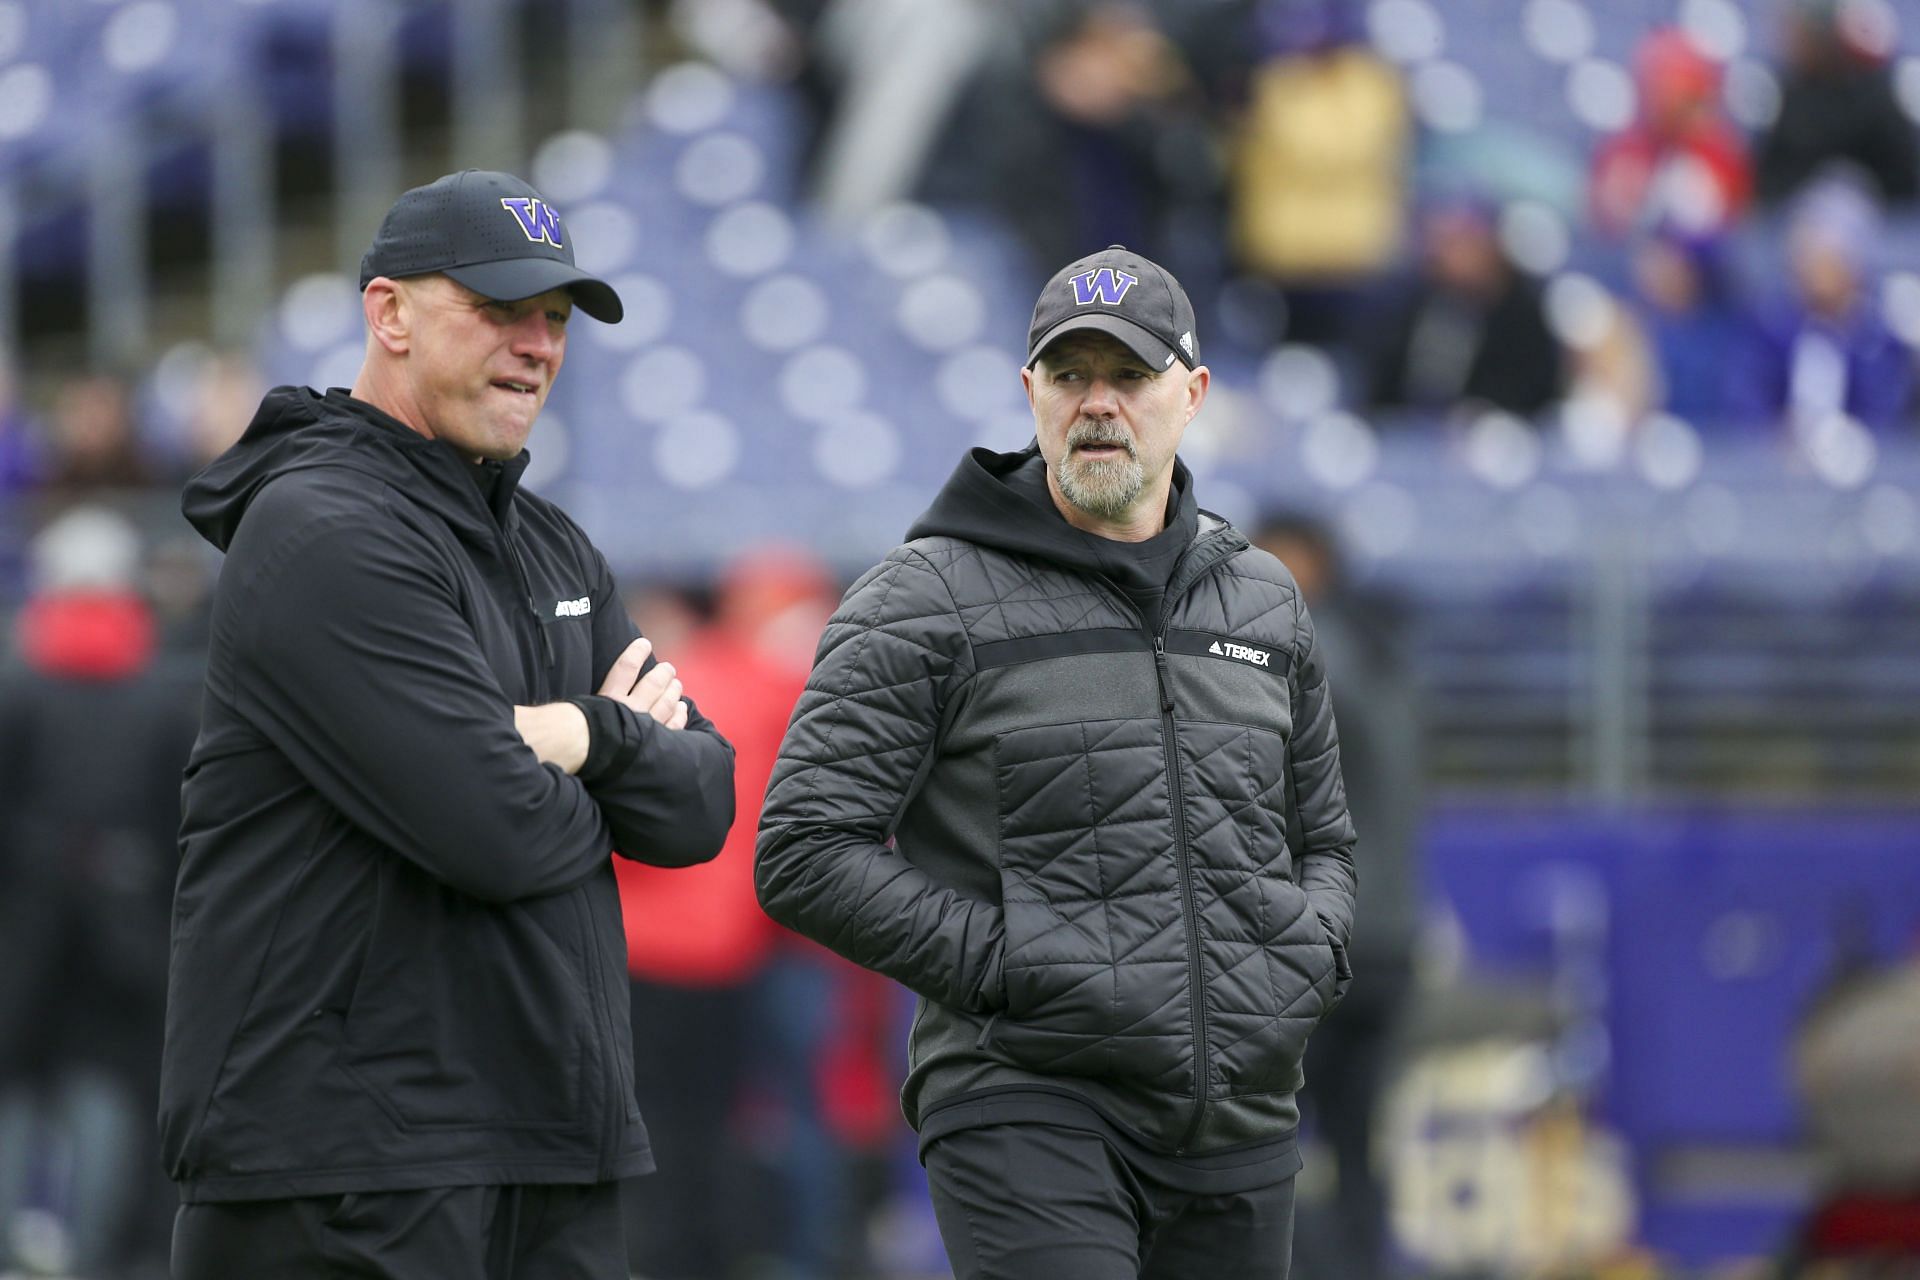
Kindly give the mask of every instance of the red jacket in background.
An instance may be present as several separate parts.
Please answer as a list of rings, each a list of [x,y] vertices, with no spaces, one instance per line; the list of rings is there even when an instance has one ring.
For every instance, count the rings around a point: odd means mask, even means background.
[[[1674,225],[1696,236],[1721,232],[1746,209],[1752,198],[1753,176],[1743,137],[1727,119],[1720,104],[1723,68],[1680,30],[1669,28],[1650,33],[1635,54],[1635,76],[1640,118],[1600,146],[1592,171],[1591,202],[1594,221],[1604,231],[1618,235],[1639,228]]]
[[[753,886],[753,854],[761,802],[791,712],[805,685],[805,668],[780,663],[726,631],[714,630],[696,636],[682,652],[670,656],[689,694],[735,746],[736,813],[729,835],[717,858],[703,865],[666,870],[615,859],[627,939],[629,971],[633,978],[680,986],[723,986],[746,982],[764,962],[780,930],[760,909]]]

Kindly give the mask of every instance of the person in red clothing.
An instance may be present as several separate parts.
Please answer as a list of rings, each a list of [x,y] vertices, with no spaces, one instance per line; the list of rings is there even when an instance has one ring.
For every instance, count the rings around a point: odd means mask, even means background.
[[[719,855],[711,863],[666,874],[639,864],[616,865],[626,930],[633,1014],[648,1043],[636,1044],[636,1091],[661,1160],[675,1175],[635,1188],[628,1205],[630,1262],[651,1280],[725,1275],[753,1244],[762,1225],[728,1188],[746,1160],[732,1117],[754,1054],[757,982],[771,957],[779,931],[757,904],[752,881],[754,822],[738,821]],[[804,686],[812,651],[839,593],[824,567],[799,551],[770,548],[752,551],[729,566],[718,582],[714,623],[680,647],[682,678],[712,692],[702,698],[735,745],[736,813],[756,817],[792,707]]]
[[[12,1273],[7,1228],[29,1202],[52,1216],[70,1270],[89,1276],[164,1263],[174,1198],[160,1175],[154,1124],[180,781],[196,725],[198,659],[163,652],[154,614],[140,589],[142,542],[130,522],[102,506],[68,509],[36,536],[30,552],[32,590],[0,648],[0,730],[0,1272]]]
[[[1667,222],[1699,235],[1723,231],[1751,202],[1753,179],[1745,143],[1721,108],[1722,67],[1679,29],[1667,28],[1650,33],[1637,50],[1635,72],[1640,107],[1637,121],[1603,143],[1595,159],[1590,196],[1593,219],[1602,230],[1616,235]]]

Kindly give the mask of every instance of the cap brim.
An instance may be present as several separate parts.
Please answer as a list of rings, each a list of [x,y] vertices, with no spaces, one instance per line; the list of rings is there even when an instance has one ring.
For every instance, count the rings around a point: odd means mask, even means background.
[[[1156,371],[1170,368],[1176,361],[1189,363],[1180,351],[1166,343],[1142,326],[1124,317],[1108,313],[1092,312],[1087,314],[1070,316],[1045,332],[1032,344],[1025,364],[1030,368],[1051,343],[1071,332],[1091,330],[1107,334],[1119,340]]]
[[[498,301],[516,301],[559,288],[567,288],[579,309],[595,319],[608,324],[620,322],[624,313],[623,304],[614,290],[604,282],[566,263],[546,258],[523,258],[444,269],[444,274],[482,296]]]

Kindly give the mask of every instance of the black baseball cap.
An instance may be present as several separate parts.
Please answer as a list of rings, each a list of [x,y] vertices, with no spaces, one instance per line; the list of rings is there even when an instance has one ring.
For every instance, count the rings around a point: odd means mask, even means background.
[[[1193,369],[1200,363],[1191,302],[1176,279],[1156,263],[1117,244],[1065,266],[1050,279],[1039,294],[1030,326],[1026,365],[1030,368],[1049,344],[1066,333],[1087,329],[1116,337],[1155,370],[1169,368],[1177,359]]]
[[[572,243],[556,210],[528,184],[507,173],[468,169],[405,192],[390,208],[362,259],[359,278],[362,291],[375,276],[398,278],[440,272],[484,297],[498,301],[517,301],[560,287],[568,288],[580,310],[604,323],[617,323],[624,315],[621,300],[608,284],[576,268]]]

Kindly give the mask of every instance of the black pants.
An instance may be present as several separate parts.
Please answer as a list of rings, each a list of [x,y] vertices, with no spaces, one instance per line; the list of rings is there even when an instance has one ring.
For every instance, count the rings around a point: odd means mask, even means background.
[[[1294,1180],[1230,1195],[1185,1192],[1142,1178],[1095,1133],[1041,1124],[1006,1124],[963,1130],[937,1140],[926,1152],[926,1167],[937,1221],[957,1280],[1287,1280],[1290,1266]]]
[[[741,1182],[747,1159],[734,1140],[732,1114],[740,1089],[741,1066],[750,1047],[750,990],[743,988],[679,988],[636,981],[631,986],[632,1027],[636,1028],[635,1090],[661,1174],[628,1183],[627,1225],[630,1266],[652,1280],[685,1280],[729,1275],[752,1251],[761,1222]]]
[[[586,1185],[480,1186],[322,1196],[279,1200],[183,1205],[175,1219],[171,1280],[502,1280],[624,1280],[627,1275],[618,1183]]]

